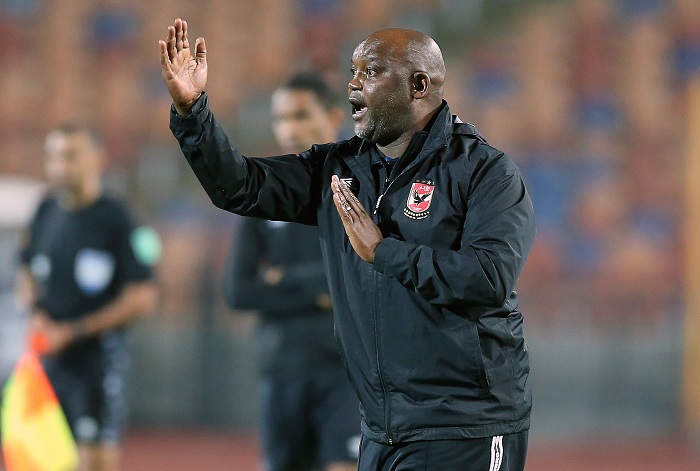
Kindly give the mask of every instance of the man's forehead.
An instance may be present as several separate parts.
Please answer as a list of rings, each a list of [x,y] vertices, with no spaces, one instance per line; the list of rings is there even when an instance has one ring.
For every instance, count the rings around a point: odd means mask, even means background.
[[[278,89],[274,91],[272,95],[272,99],[273,103],[275,102],[284,101],[288,102],[295,101],[300,101],[311,98],[313,94],[310,90],[282,88],[278,88]]]
[[[400,59],[400,51],[397,50],[396,46],[384,40],[369,38],[358,45],[352,56],[352,61],[381,62],[391,62],[396,59]]]
[[[314,107],[323,107],[322,103],[317,94],[310,90],[302,89],[279,88],[273,93],[271,103],[272,111],[287,110],[291,108],[298,109],[302,109]]]

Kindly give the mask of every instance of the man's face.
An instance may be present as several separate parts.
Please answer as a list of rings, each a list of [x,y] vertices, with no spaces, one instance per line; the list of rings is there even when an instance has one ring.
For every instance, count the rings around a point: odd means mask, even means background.
[[[47,136],[45,147],[46,151],[46,162],[45,166],[48,179],[57,189],[73,192],[79,192],[88,180],[99,176],[101,169],[101,154],[91,140],[87,133],[82,132],[74,133],[69,135],[56,131]]]
[[[313,144],[331,142],[337,138],[337,127],[328,111],[312,91],[306,90],[286,89],[282,88],[275,91],[272,97],[271,113],[273,120],[273,131],[278,144],[284,153],[298,153],[310,148]]]
[[[354,129],[357,136],[380,145],[387,145],[393,142],[412,127],[413,123],[410,75],[407,65],[402,60],[402,53],[386,41],[370,38],[359,45],[354,52],[352,58],[352,79],[348,85],[349,100],[352,105],[352,115],[354,122]]]

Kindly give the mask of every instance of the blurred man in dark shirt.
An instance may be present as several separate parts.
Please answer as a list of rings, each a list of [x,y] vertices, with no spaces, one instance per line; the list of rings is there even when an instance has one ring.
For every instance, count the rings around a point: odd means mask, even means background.
[[[158,238],[151,229],[135,225],[129,212],[122,202],[104,194],[101,181],[105,155],[101,141],[88,129],[70,125],[52,131],[46,138],[46,171],[52,188],[40,204],[31,222],[22,252],[18,283],[20,297],[31,311],[31,334],[43,336],[46,351],[42,358],[43,365],[65,413],[79,449],[81,471],[117,471],[119,467],[119,445],[127,414],[126,387],[129,357],[123,330],[129,322],[153,309],[156,301],[156,290],[151,267],[158,255]]]
[[[228,262],[224,291],[229,306],[234,309],[254,309],[259,311],[258,344],[261,356],[261,438],[266,471],[284,471],[319,469],[338,471],[356,469],[360,429],[358,401],[345,372],[333,334],[333,319],[329,294],[316,227],[250,218],[243,218]],[[275,137],[283,153],[296,154],[319,142],[330,142],[337,139],[344,112],[335,105],[333,95],[322,79],[316,75],[306,73],[295,76],[273,93],[271,110]]]

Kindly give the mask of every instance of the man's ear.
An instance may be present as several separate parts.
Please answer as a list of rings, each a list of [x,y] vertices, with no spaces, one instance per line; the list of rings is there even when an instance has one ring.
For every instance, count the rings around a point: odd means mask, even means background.
[[[424,98],[428,93],[431,81],[430,77],[427,73],[420,71],[413,73],[412,80],[412,84],[411,91],[413,98],[418,99]]]

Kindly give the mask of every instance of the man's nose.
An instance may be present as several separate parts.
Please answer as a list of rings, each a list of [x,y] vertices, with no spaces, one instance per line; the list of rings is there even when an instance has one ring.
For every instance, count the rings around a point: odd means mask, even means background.
[[[348,90],[351,91],[356,90],[360,90],[362,87],[361,83],[358,78],[357,75],[353,76],[353,77],[348,84]]]

